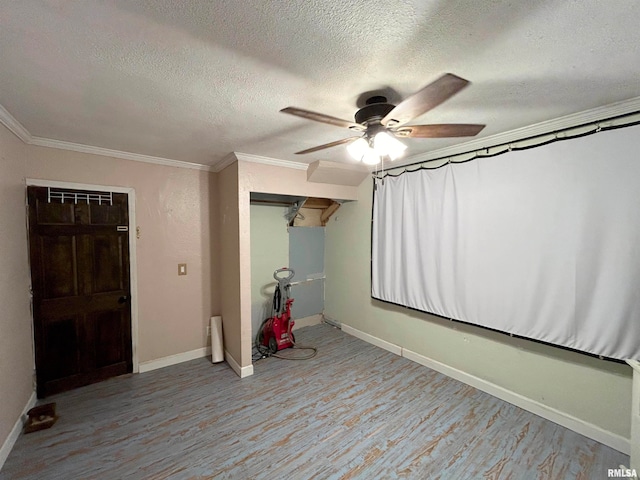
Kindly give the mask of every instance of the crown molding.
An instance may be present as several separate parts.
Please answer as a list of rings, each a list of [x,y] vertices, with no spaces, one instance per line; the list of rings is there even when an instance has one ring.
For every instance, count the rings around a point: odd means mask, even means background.
[[[402,164],[394,165],[393,169],[438,158],[457,155],[513,142],[526,138],[550,133],[612,118],[640,112],[640,97],[635,97],[627,100],[565,116],[463,143],[407,157]],[[233,152],[211,166],[207,165],[110,149],[34,136],[0,104],[0,122],[26,144],[104,156],[173,167],[215,172],[219,172],[237,160],[301,170],[306,170],[309,164],[238,152]]]
[[[0,105],[0,122],[25,143],[28,144],[32,141],[32,137],[29,131],[8,112],[4,107],[5,106]]]
[[[215,172],[219,172],[231,164],[237,159],[245,161],[295,169],[306,170],[308,165],[304,163],[283,160],[252,154],[237,152],[230,153],[212,166],[141,154],[70,142],[34,136],[0,104],[0,122],[26,144],[31,145],[110,157],[159,165]]]
[[[16,119],[8,112],[4,106],[0,105],[0,122],[26,144],[31,145],[105,156],[166,166],[207,171],[215,171],[213,168],[207,165],[151,156],[87,145],[34,136]]]
[[[551,133],[555,131],[568,129],[586,124],[605,120],[620,116],[636,113],[640,111],[640,97],[635,97],[630,99],[572,114],[490,136],[480,138],[467,142],[407,157],[402,165],[394,165],[393,169],[410,164],[418,163],[444,157],[457,155],[513,142],[527,138]]]
[[[269,165],[282,167],[301,170],[307,170],[308,164],[304,163],[291,161],[272,158],[253,154],[249,154],[240,152],[234,152],[238,160]]]
[[[223,170],[230,165],[234,163],[237,159],[235,152],[231,152],[222,159],[218,161],[211,167],[211,171],[215,172],[219,172]]]
[[[91,154],[118,158],[122,159],[173,167],[210,171],[212,170],[210,166],[206,165],[170,159],[161,157],[157,157],[134,153],[99,147],[45,138],[39,137],[33,137],[29,144],[37,146],[53,148]]]

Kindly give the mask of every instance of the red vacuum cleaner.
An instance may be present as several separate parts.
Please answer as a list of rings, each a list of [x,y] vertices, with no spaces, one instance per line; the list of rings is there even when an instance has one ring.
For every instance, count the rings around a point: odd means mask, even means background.
[[[291,305],[294,301],[290,296],[291,280],[295,274],[294,270],[286,267],[275,270],[273,275],[274,279],[278,282],[274,294],[271,317],[265,320],[259,332],[256,341],[256,345],[260,351],[268,350],[268,354],[274,354],[278,351],[295,346],[295,339],[291,330],[292,330],[295,323],[291,316]]]

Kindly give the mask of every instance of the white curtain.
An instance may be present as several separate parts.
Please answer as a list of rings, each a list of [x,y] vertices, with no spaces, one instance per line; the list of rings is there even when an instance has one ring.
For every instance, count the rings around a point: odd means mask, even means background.
[[[620,359],[640,358],[640,127],[634,126],[461,164],[450,164],[435,170],[421,170],[376,180],[373,213],[372,246],[372,298],[594,354]]]

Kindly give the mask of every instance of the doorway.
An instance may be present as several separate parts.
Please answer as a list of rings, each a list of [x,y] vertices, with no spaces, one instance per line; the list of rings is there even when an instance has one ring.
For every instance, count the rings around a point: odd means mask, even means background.
[[[137,370],[134,360],[135,330],[132,320],[132,281],[130,255],[132,242],[130,228],[130,195],[126,192],[96,190],[64,188],[69,186],[32,186],[27,189],[28,203],[29,249],[32,281],[34,336],[37,392],[39,398]]]

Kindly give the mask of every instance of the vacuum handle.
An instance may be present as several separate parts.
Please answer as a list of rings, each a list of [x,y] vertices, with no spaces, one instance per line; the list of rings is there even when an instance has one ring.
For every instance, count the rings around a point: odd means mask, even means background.
[[[278,269],[274,272],[273,276],[276,281],[280,282],[285,281],[289,281],[293,278],[295,274],[295,270],[285,267]],[[284,276],[280,277],[277,275],[284,272],[289,272],[287,276],[286,277]]]

